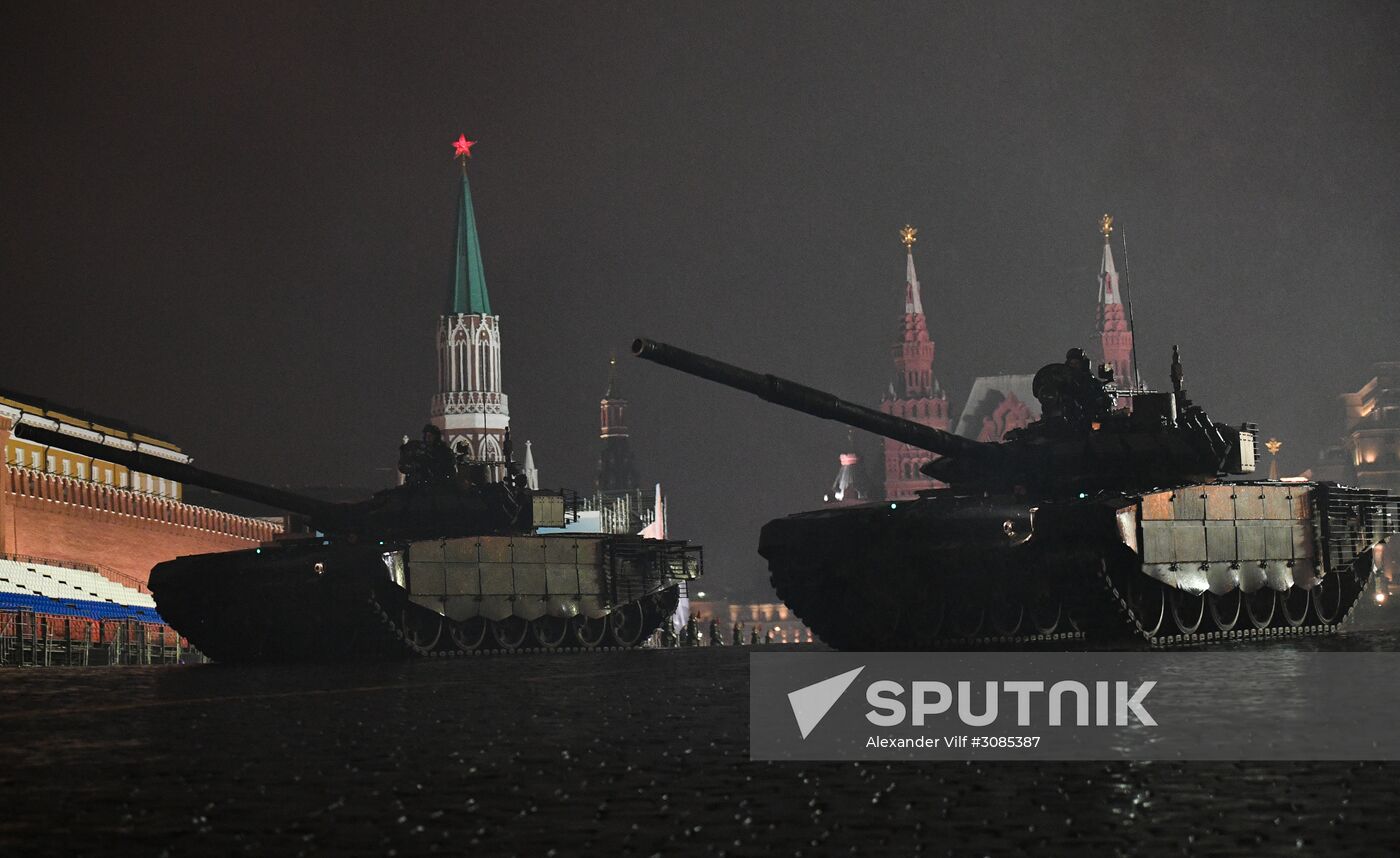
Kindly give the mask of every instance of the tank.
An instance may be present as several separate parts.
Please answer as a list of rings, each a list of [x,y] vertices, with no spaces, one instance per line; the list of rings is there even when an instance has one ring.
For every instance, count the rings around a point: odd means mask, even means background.
[[[155,566],[148,583],[162,618],[208,657],[221,662],[312,661],[461,654],[489,649],[633,647],[643,643],[676,608],[681,585],[702,573],[701,549],[685,542],[630,535],[541,531],[564,526],[569,518],[566,493],[531,490],[507,443],[505,472],[494,475],[486,464],[464,461],[444,444],[434,427],[425,427],[422,440],[406,441],[399,451],[403,484],[356,503],[337,504],[217,474],[144,452],[138,444],[117,448],[93,431],[81,437],[22,421],[13,430],[20,437],[174,481],[199,486],[286,510],[292,525],[285,537],[253,549],[181,557]]]
[[[1374,549],[1400,530],[1400,498],[1386,492],[1322,482],[1254,479],[1257,428],[1216,423],[1186,397],[1179,351],[1173,347],[1171,392],[1118,390],[1108,368],[1094,369],[1078,348],[1036,373],[1032,388],[1042,407],[1042,419],[993,443],[975,441],[860,406],[792,381],[744,369],[660,342],[638,338],[632,350],[640,358],[751,393],[773,403],[868,431],[938,455],[921,470],[943,484],[911,500],[819,509],[772,520],[762,528],[758,551],[768,561],[774,591],[823,641],[838,649],[907,650],[1085,642],[1152,646],[1334,631],[1350,615],[1374,570]]]

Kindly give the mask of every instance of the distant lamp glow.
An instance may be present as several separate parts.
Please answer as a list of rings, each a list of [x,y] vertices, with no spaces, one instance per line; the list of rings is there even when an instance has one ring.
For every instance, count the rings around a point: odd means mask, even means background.
[[[897,509],[897,503],[891,503],[890,506],[891,509]]]
[[[706,593],[702,591],[698,592],[697,593],[697,598],[702,599],[706,598]]]
[[[1282,442],[1276,438],[1270,438],[1265,442],[1265,446],[1271,456],[1269,480],[1278,480],[1277,459],[1277,455],[1282,446]]]
[[[1386,593],[1382,592],[1377,592],[1374,597],[1376,604],[1381,605],[1385,603],[1386,599]]]

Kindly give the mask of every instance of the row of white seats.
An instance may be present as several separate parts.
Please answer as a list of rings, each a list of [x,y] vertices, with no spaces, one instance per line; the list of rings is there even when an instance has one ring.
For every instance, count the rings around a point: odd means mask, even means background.
[[[23,593],[46,596],[61,600],[74,600],[101,601],[123,606],[154,608],[155,603],[150,595],[119,583],[93,572],[49,565],[4,559],[0,559],[0,592]]]

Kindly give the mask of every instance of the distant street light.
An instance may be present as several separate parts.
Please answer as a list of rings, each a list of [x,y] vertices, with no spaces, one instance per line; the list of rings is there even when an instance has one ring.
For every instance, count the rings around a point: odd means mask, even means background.
[[[1277,459],[1277,455],[1282,446],[1282,442],[1276,438],[1270,438],[1265,443],[1265,447],[1271,455],[1271,463],[1269,477],[1270,480],[1278,480]]]

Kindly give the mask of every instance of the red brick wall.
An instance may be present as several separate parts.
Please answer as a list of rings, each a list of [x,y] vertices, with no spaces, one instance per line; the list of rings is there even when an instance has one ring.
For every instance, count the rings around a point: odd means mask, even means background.
[[[154,565],[181,555],[245,549],[272,538],[281,529],[272,524],[93,483],[11,467],[0,474],[0,549],[7,553],[90,564],[115,571],[145,584]]]

